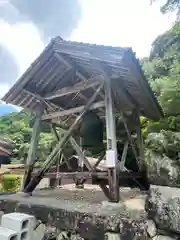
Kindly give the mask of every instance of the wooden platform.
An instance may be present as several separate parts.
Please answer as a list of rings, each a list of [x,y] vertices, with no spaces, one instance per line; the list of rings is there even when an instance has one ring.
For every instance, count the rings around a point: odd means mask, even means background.
[[[101,235],[108,231],[119,231],[120,224],[127,228],[127,224],[133,224],[133,222],[140,222],[146,220],[146,214],[144,208],[145,199],[146,195],[140,192],[139,190],[121,189],[120,193],[121,199],[121,203],[108,203],[107,200],[99,187],[92,185],[85,185],[85,190],[77,189],[72,185],[66,185],[59,189],[36,190],[31,197],[26,197],[20,193],[12,195],[6,195],[0,196],[0,209],[6,213],[10,212],[17,211],[33,214],[45,223],[63,230],[70,230],[72,231],[77,230],[83,236],[87,232],[86,228],[88,228],[89,239],[96,239],[92,236],[100,234],[98,238],[103,239]]]

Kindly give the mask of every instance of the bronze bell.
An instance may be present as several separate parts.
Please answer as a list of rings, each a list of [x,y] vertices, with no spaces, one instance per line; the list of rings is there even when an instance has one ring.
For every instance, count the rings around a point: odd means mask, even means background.
[[[82,146],[80,146],[84,149],[88,150],[97,149],[101,149],[103,146],[103,139],[104,125],[100,118],[97,114],[92,111],[88,111],[84,116],[82,120],[80,131],[82,139],[82,143],[81,141]]]

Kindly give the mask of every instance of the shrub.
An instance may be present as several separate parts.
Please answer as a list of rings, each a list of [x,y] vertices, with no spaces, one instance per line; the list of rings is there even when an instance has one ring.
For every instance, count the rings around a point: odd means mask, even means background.
[[[21,185],[21,181],[22,177],[19,175],[11,175],[7,174],[9,175],[4,175],[2,179],[1,186],[1,191],[4,192],[15,192],[19,191]]]

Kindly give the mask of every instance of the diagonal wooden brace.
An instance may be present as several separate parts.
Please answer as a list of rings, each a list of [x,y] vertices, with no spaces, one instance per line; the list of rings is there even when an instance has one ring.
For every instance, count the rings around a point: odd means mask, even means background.
[[[31,179],[31,173],[33,172],[33,168],[35,163],[36,155],[36,151],[39,139],[41,123],[41,118],[44,108],[45,107],[40,106],[36,114],[36,118],[34,123],[32,136],[28,153],[27,162],[26,161],[27,169],[26,168],[25,172],[22,183],[21,190],[23,191],[26,186],[27,186]]]
[[[125,165],[126,158],[128,149],[129,142],[127,140],[124,145],[124,147],[121,159],[120,166],[120,171],[125,171],[126,170]]]
[[[81,159],[88,169],[90,171],[94,170],[93,169],[93,168],[90,164],[88,160],[84,155],[81,149],[76,142],[74,138],[73,139],[71,136],[70,141],[74,149],[77,153],[78,157]]]

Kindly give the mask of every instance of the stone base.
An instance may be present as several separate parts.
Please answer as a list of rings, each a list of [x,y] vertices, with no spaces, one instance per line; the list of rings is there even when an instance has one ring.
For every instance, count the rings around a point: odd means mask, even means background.
[[[113,204],[108,203],[106,198],[99,188],[95,186],[85,185],[85,189],[76,189],[74,185],[72,186],[63,186],[62,189],[40,190],[36,190],[31,197],[26,197],[21,194],[17,194],[6,196],[0,196],[0,209],[5,213],[17,211],[32,214],[44,223],[53,227],[57,227],[61,231],[74,232],[78,233],[81,238],[90,239],[104,239],[106,233],[111,232],[117,233],[124,239],[146,239],[147,234],[145,225],[146,219],[146,213],[144,209],[145,197],[147,196],[140,194],[138,191],[136,194],[130,190],[120,190],[121,202],[117,204],[113,203]],[[131,206],[130,201],[141,201],[142,205],[141,208],[137,208],[134,202]]]
[[[138,190],[132,190],[124,187],[120,191],[121,202],[117,203],[110,203],[105,197],[100,188],[93,185],[84,185],[84,189],[76,189],[75,184],[72,185],[65,185],[60,188],[41,190],[36,190],[31,197],[23,193],[19,193],[10,195],[0,195],[0,206],[1,214],[12,212],[22,212],[34,215],[39,220],[47,226],[46,228],[51,230],[44,233],[49,235],[55,236],[54,239],[59,235],[58,239],[75,240],[91,239],[92,240],[98,239],[129,240],[178,240],[180,233],[179,223],[180,221],[180,189],[157,186],[151,186],[148,196]],[[146,203],[146,212],[145,209],[145,201]]]

